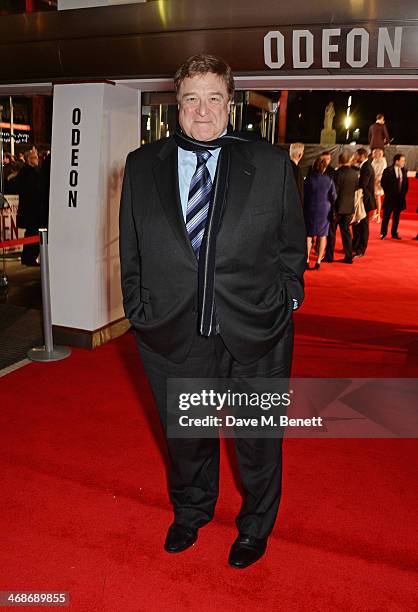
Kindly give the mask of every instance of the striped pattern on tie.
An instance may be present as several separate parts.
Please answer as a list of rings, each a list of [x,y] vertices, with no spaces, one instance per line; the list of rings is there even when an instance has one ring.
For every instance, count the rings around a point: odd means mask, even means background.
[[[211,195],[212,185],[210,174],[206,166],[207,161],[211,155],[210,151],[204,150],[202,151],[195,151],[197,158],[197,166],[191,181],[186,212],[186,226],[193,250],[197,258],[199,258],[199,253],[205,230]]]

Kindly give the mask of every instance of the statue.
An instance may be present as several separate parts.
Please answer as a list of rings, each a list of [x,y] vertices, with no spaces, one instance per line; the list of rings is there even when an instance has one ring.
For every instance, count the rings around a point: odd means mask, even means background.
[[[327,106],[325,110],[324,127],[324,129],[328,130],[332,130],[333,128],[333,121],[335,114],[334,105],[332,101],[327,105]]]
[[[336,132],[333,128],[333,122],[335,114],[334,104],[332,100],[327,106],[325,110],[324,117],[324,127],[321,132],[320,143],[322,145],[328,145],[336,143]]]

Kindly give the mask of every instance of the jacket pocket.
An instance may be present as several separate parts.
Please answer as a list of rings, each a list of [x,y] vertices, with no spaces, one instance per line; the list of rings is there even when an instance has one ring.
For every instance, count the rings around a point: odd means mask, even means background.
[[[252,207],[251,211],[253,215],[257,215],[270,213],[274,214],[278,211],[279,207],[277,199],[269,201],[258,204],[257,204]]]

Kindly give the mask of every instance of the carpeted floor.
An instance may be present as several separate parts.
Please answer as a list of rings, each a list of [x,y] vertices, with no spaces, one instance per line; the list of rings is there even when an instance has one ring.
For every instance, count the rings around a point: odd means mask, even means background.
[[[171,517],[166,489],[161,434],[148,387],[141,370],[131,333],[91,352],[76,349],[67,361],[48,364],[33,363],[0,379],[1,472],[2,476],[0,590],[70,591],[71,609],[78,612],[183,611],[231,610],[404,612],[418,609],[417,556],[417,444],[415,440],[288,440],[285,444],[284,496],[266,557],[243,573],[227,567],[228,550],[235,536],[234,517],[241,505],[230,444],[223,444],[221,490],[215,520],[201,531],[197,545],[180,555],[168,555],[161,549]],[[418,230],[414,221],[404,221],[400,227],[403,242],[377,240],[378,226],[372,225],[368,255],[351,266],[333,263],[306,274],[307,299],[296,320],[295,376],[418,377],[416,297],[418,243],[411,240]]]

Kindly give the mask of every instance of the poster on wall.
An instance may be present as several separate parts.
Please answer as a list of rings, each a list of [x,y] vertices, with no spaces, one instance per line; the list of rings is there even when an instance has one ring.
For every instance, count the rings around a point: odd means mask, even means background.
[[[9,208],[5,208],[0,211],[0,240],[13,240],[24,237],[24,229],[17,228],[17,213],[19,202],[19,195],[6,195],[5,198],[9,204]],[[21,252],[23,246],[19,245],[17,246],[9,247],[4,250],[7,253]]]

